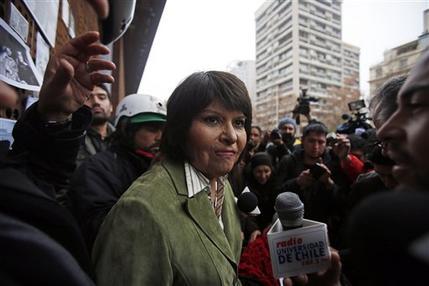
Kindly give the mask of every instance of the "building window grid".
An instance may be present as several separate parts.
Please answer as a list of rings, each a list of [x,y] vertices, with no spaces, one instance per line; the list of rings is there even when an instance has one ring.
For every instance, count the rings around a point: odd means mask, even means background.
[[[341,46],[334,42],[333,43],[320,37],[316,38],[320,43],[324,43],[326,45],[319,47],[314,47],[318,61],[321,62],[330,62],[341,66],[341,59],[332,54],[343,52]],[[325,25],[324,29],[313,29],[326,34],[330,34],[335,37],[341,38],[340,29]],[[324,72],[333,79],[341,81],[341,76],[342,74],[336,71],[331,72],[327,69],[320,68],[315,70],[320,74]],[[326,93],[326,89],[329,85],[321,83],[311,85],[317,91]],[[358,54],[348,53],[343,53],[343,57],[349,57],[358,60]],[[279,53],[277,60],[280,60],[289,56],[288,51]],[[308,57],[310,48],[306,48],[305,52],[300,50],[300,57]],[[333,12],[332,18],[338,21],[339,26],[341,23],[341,16],[337,15]],[[339,10],[340,3],[334,1],[332,4],[332,8]],[[274,47],[274,51],[282,49],[284,41]],[[321,10],[314,9],[312,10],[318,13],[330,16],[329,13],[324,12]],[[278,69],[279,75],[289,70],[287,68]],[[283,88],[287,86],[279,84],[278,86],[278,90],[283,92]],[[301,37],[302,35],[300,32],[300,40],[308,40],[308,32],[306,39]],[[301,26],[306,25],[305,21],[300,21]],[[292,80],[289,80],[290,84],[289,86],[291,89]],[[264,116],[270,116],[265,111]],[[320,52],[322,51],[317,52],[318,49],[327,51]],[[273,57],[267,56],[268,59],[273,59]],[[346,73],[351,73],[349,69]],[[267,53],[272,55],[272,50],[271,53]],[[281,13],[277,14],[281,16]],[[337,87],[336,85],[332,85]]]

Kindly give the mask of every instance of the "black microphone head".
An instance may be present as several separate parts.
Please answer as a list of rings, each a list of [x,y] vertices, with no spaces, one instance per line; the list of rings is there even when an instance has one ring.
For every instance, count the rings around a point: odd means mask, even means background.
[[[240,211],[241,211],[245,213],[251,213],[258,205],[258,200],[255,194],[249,191],[248,191],[240,194],[237,200],[237,205]]]
[[[297,194],[290,192],[283,192],[277,196],[275,203],[275,209],[283,226],[285,229],[290,228],[298,227],[302,226],[302,222],[304,214],[304,205]]]

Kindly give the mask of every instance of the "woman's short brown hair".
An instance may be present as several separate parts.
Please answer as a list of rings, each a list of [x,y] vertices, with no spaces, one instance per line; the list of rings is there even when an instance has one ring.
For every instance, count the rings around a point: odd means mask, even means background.
[[[227,110],[237,110],[242,112],[246,117],[245,128],[248,140],[250,137],[252,114],[251,102],[246,88],[243,82],[234,75],[226,72],[218,71],[209,71],[205,72],[197,72],[192,74],[188,77],[174,90],[167,103],[167,121],[164,130],[161,142],[161,152],[169,158],[175,160],[187,160],[188,158],[185,149],[187,137],[193,120],[200,112],[214,101],[219,101]]]

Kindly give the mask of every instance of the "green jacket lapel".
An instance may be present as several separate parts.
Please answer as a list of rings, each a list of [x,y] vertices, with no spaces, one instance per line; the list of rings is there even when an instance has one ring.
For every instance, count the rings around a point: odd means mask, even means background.
[[[237,262],[230,245],[216,217],[208,199],[208,194],[204,191],[200,192],[193,197],[189,198],[187,196],[187,188],[185,180],[184,168],[183,165],[166,160],[163,165],[171,177],[177,193],[179,195],[186,196],[186,200],[184,206],[187,213],[190,217],[208,238],[235,266]],[[225,215],[231,215],[230,213]],[[223,210],[224,215],[225,211]]]
[[[205,192],[201,192],[190,198],[186,201],[185,206],[187,212],[191,218],[209,239],[231,262],[236,263],[234,256],[232,253],[231,248],[221,227],[215,215]]]

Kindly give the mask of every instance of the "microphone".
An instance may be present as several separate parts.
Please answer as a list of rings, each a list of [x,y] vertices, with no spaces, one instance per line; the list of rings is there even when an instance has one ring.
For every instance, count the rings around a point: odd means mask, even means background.
[[[237,201],[237,205],[240,211],[241,211],[247,214],[254,215],[259,215],[260,211],[258,207],[258,200],[255,194],[253,193],[246,187],[240,195],[238,196]]]
[[[285,230],[297,228],[302,227],[303,223],[304,211],[304,205],[297,194],[290,192],[284,192],[279,194],[276,199],[274,208],[278,214],[280,222]]]
[[[297,194],[290,192],[283,192],[277,196],[274,207],[279,217],[267,233],[268,245],[269,245],[271,262],[274,277],[291,277],[307,273],[312,273],[326,270],[329,266],[330,251],[326,224],[302,218],[304,215],[304,205]]]

